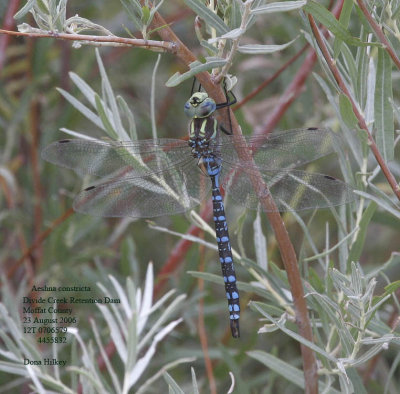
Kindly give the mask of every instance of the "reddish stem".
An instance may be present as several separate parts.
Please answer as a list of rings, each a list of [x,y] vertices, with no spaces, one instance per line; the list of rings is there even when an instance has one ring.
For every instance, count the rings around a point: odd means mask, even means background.
[[[357,105],[347,87],[335,63],[330,55],[329,51],[324,42],[318,28],[312,15],[308,13],[308,18],[313,32],[319,47],[328,65],[330,70],[343,94],[351,101],[353,111],[358,121],[359,127],[366,132],[369,146],[372,151],[388,182],[396,196],[400,201],[400,187],[397,183],[393,175],[390,171],[374,140],[364,118],[359,110]]]
[[[371,14],[362,0],[356,0],[359,7],[368,21],[371,27],[375,32],[377,36],[390,56],[397,67],[400,71],[400,61],[390,43],[384,34],[380,26],[376,22],[373,18]]]
[[[242,100],[238,103],[232,107],[233,111],[236,111],[257,95],[273,81],[286,69],[300,57],[305,51],[309,46],[309,44],[307,44],[299,51],[282,66],[270,77],[262,83]]]
[[[26,258],[31,256],[33,252],[54,230],[55,228],[69,218],[75,211],[71,208],[62,215],[51,223],[50,227],[39,235],[26,251],[23,254],[20,259],[15,262],[12,267],[8,270],[7,275],[8,278],[12,277],[16,271]]]
[[[30,103],[29,120],[31,140],[30,143],[30,154],[33,186],[34,222],[34,239],[40,234],[42,226],[42,212],[41,203],[43,194],[40,176],[38,151],[39,153],[40,140],[39,136],[40,130],[40,107],[37,95],[34,95]],[[42,251],[41,244],[37,245],[35,258],[36,266],[42,262]],[[28,55],[30,59],[30,64],[33,64],[34,48],[34,41],[28,41]],[[28,78],[32,84],[35,77],[32,69],[28,69]]]
[[[165,51],[175,53],[176,47],[174,43],[161,41],[138,39],[134,39],[115,36],[105,36],[89,35],[65,33],[59,33],[54,31],[42,32],[18,32],[0,29],[0,34],[4,34],[14,36],[23,36],[33,38],[51,38],[75,41],[81,41],[93,43],[98,43],[115,44],[123,46],[136,47],[140,47],[157,51]]]
[[[13,17],[17,10],[19,6],[20,0],[10,0],[4,17],[2,26],[4,30],[12,30],[15,26],[15,21]],[[6,49],[9,43],[10,39],[10,35],[0,36],[0,74],[3,67],[5,61],[6,55]]]

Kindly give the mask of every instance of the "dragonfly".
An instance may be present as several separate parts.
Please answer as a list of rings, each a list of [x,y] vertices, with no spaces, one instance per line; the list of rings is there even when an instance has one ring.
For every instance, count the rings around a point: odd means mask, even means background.
[[[229,106],[237,100],[227,99],[225,103],[218,104],[204,91],[193,92],[183,110],[190,119],[188,140],[166,138],[130,141],[113,141],[77,139],[66,139],[52,143],[42,151],[42,158],[54,164],[74,170],[79,175],[90,174],[101,178],[98,182],[84,190],[74,198],[73,207],[77,212],[104,217],[123,217],[148,218],[181,213],[193,209],[205,199],[211,188],[213,215],[219,257],[228,305],[231,333],[234,338],[240,338],[240,304],[231,245],[221,188],[225,189],[225,195],[250,209],[260,209],[259,199],[269,193],[275,203],[274,211],[298,211],[336,206],[353,201],[355,197],[351,186],[329,175],[305,172],[296,168],[333,152],[337,141],[335,134],[326,128],[304,128],[272,132],[264,139],[232,135],[217,119],[216,111]],[[251,162],[241,160],[237,152],[241,149],[246,149],[250,152]],[[254,179],[260,178],[260,187],[254,187]]]

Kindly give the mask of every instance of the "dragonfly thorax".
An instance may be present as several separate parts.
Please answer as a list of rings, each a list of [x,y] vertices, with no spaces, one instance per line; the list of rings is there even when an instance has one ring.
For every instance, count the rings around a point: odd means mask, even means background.
[[[189,130],[189,146],[191,146],[193,151],[195,149],[205,153],[209,146],[210,141],[212,141],[216,139],[218,128],[218,123],[216,119],[211,115],[205,118],[193,118],[190,123]]]

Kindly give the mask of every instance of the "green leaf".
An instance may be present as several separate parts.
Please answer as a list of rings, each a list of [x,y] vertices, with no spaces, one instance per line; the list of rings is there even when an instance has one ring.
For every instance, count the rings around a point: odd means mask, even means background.
[[[194,277],[202,279],[206,281],[207,281],[218,284],[223,284],[223,278],[219,275],[213,274],[206,272],[191,271],[187,271],[187,274],[191,275]]]
[[[305,384],[303,371],[299,369],[294,367],[290,364],[272,355],[262,351],[257,350],[247,352],[248,356],[253,358],[265,365],[267,367],[302,389],[304,389]],[[319,387],[319,392],[328,392],[334,394],[339,394],[339,391],[336,390],[323,382],[319,381],[318,383]]]
[[[282,376],[287,380],[291,382],[302,389],[304,389],[305,385],[304,378],[304,374],[301,370],[296,368],[282,360],[272,355],[262,351],[257,350],[247,352],[247,355],[255,359]]]
[[[378,52],[378,56],[376,76],[375,97],[375,115],[376,143],[386,162],[392,160],[394,156],[394,119],[393,110],[391,102],[393,100],[392,83],[392,75],[391,71],[392,67],[391,60],[385,50],[381,49]]]
[[[385,291],[384,296],[391,294],[397,290],[399,287],[400,289],[400,280],[393,282],[388,285],[384,287]]]
[[[221,18],[216,15],[215,13],[205,6],[203,1],[199,0],[184,0],[187,6],[191,8],[200,18],[204,20],[206,24],[215,29],[218,35],[220,36],[228,32],[229,30],[228,26],[224,22]]]
[[[143,6],[142,9],[142,19],[141,19],[144,25],[145,23],[145,26],[148,22],[150,17],[150,11],[149,7],[145,6]]]
[[[192,77],[201,72],[211,70],[211,69],[221,67],[226,64],[226,60],[221,58],[215,57],[206,57],[206,63],[201,63],[200,61],[196,61],[190,64],[190,70],[182,74],[178,72],[173,75],[169,79],[166,83],[166,87],[173,87],[178,85],[187,79]]]
[[[37,0],[36,3],[36,4],[41,12],[42,12],[46,15],[50,14],[49,13],[49,10],[47,6],[47,4],[45,4],[43,0]]]
[[[357,117],[355,115],[353,111],[352,105],[348,97],[340,92],[339,97],[339,107],[342,118],[346,125],[350,128],[356,128],[358,123]]]
[[[305,11],[311,14],[325,26],[329,30],[337,37],[341,40],[345,42],[349,45],[358,46],[377,46],[382,47],[381,43],[373,43],[363,42],[359,39],[351,36],[347,29],[335,18],[333,14],[324,7],[318,3],[314,1],[309,1],[304,7]]]
[[[359,226],[360,228],[358,232],[357,237],[351,248],[348,259],[349,262],[359,261],[365,243],[368,225],[372,218],[377,208],[377,204],[372,201],[364,212],[361,219]]]
[[[344,60],[344,66],[346,70],[343,70],[343,76],[347,75],[346,77],[350,82],[351,80],[354,87],[355,90],[356,88],[356,82],[358,78],[358,75],[359,71],[357,68],[355,60],[351,51],[348,45],[347,44],[342,42],[341,48],[341,52]],[[366,48],[364,47],[360,47],[365,50]],[[338,64],[342,63],[339,60]]]
[[[309,268],[309,280],[312,287],[316,289],[317,292],[322,293],[324,292],[324,284],[319,275],[314,268],[310,267]]]
[[[108,134],[111,138],[115,138],[116,136],[116,132],[113,127],[109,121],[100,97],[98,94],[95,94],[95,98],[96,108],[97,110],[104,127]]]
[[[332,355],[328,353],[323,349],[312,342],[306,339],[299,334],[287,328],[286,326],[275,319],[259,306],[257,302],[251,302],[258,311],[267,318],[278,327],[286,334],[302,344],[308,347],[329,360],[333,362],[337,362],[337,359]]]
[[[367,392],[365,389],[364,385],[360,376],[356,368],[352,367],[346,369],[346,372],[354,388],[354,392],[358,394],[367,394]]]
[[[357,87],[355,90],[355,94],[361,108],[365,108],[365,115],[367,119],[373,119],[373,108],[374,94],[368,94],[368,88],[375,86],[375,74],[369,71],[372,67],[372,63],[370,66],[370,58],[368,52],[368,48],[364,47],[358,47],[356,55],[356,64],[357,76],[355,86]],[[365,40],[368,36],[364,29],[361,31],[360,38],[361,40]]]
[[[339,17],[339,21],[343,26],[344,28],[348,28],[350,20],[351,13],[353,8],[353,0],[344,0],[342,10]],[[343,41],[338,37],[335,37],[335,39],[333,47],[333,53],[334,53],[333,57],[336,59],[339,55]]]
[[[307,2],[306,0],[301,0],[299,1],[292,1],[276,2],[267,4],[256,8],[252,10],[251,11],[252,14],[262,14],[280,12],[292,11],[293,10],[302,8]]]

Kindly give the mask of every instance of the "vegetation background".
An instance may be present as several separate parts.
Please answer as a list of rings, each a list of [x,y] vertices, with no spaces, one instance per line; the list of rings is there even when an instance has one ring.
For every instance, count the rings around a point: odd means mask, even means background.
[[[152,3],[135,1],[11,0],[0,3],[0,20],[3,30],[17,31],[16,24],[27,37],[18,38],[2,30],[0,37],[0,259],[1,263],[0,346],[0,391],[4,393],[40,392],[75,393],[204,392],[269,393],[318,392],[398,393],[400,388],[398,318],[400,194],[391,177],[400,180],[398,148],[400,62],[399,1],[299,1],[295,2],[172,0]],[[190,94],[194,67],[181,82],[171,76],[189,71],[189,56],[165,44],[162,56],[144,47],[143,36],[158,41],[172,30],[202,64],[197,66],[219,78],[226,72],[240,103],[233,111],[245,135],[266,134],[275,128],[329,127],[344,141],[338,155],[331,155],[305,168],[341,178],[358,190],[358,200],[346,207],[298,215],[283,214],[289,239],[278,238],[264,213],[249,212],[227,200],[227,212],[242,300],[241,339],[230,338],[225,298],[207,202],[197,212],[150,221],[129,219],[105,219],[76,214],[71,209],[73,197],[91,181],[41,160],[40,151],[51,142],[68,137],[64,130],[73,130],[87,136],[118,139],[118,125],[140,139],[152,138],[155,124],[159,137],[184,138],[188,123],[182,107]],[[32,295],[32,286],[90,285],[93,297],[107,295],[124,300],[122,305],[97,306],[72,305],[78,321],[67,335],[67,344],[38,344],[39,335],[23,334],[22,296]],[[68,360],[68,368],[23,366],[23,358],[37,359],[45,356]],[[110,31],[117,39],[102,43],[97,56],[94,46],[71,35],[88,34],[109,38]],[[205,74],[199,78],[210,95],[221,98],[222,91]],[[299,262],[282,260],[279,248],[289,251],[292,240]],[[133,34],[140,41],[124,46],[112,46]],[[301,309],[301,283],[303,283],[308,312]],[[369,144],[366,129],[371,132],[378,146]],[[252,9],[253,22],[246,21],[246,10]],[[25,6],[16,22],[11,16]],[[60,39],[48,38],[57,30]],[[226,34],[222,40],[206,41]],[[194,22],[197,13],[203,22]],[[168,25],[160,24],[160,14]]]

